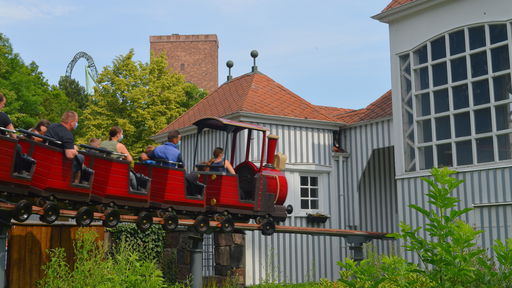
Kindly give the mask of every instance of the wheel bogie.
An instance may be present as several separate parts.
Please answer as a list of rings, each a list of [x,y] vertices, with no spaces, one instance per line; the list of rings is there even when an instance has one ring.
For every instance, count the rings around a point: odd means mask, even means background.
[[[40,215],[40,221],[41,221],[47,224],[51,224],[55,222],[58,218],[60,214],[60,210],[55,202],[47,202],[43,207],[43,214]]]
[[[89,226],[92,222],[94,219],[94,213],[92,209],[86,206],[84,206],[79,209],[78,210],[75,217],[75,220],[78,226],[83,227]]]
[[[196,232],[203,234],[208,232],[209,226],[209,220],[207,216],[205,215],[200,215],[198,216],[197,216],[194,222],[193,226]]]
[[[108,228],[113,228],[117,226],[119,224],[120,220],[120,214],[118,209],[114,208],[107,208],[104,212],[103,226],[107,227]]]
[[[29,218],[32,213],[32,204],[27,200],[20,200],[16,205],[14,212],[13,219],[21,223],[21,222],[25,222]]]
[[[152,225],[153,221],[153,218],[150,213],[146,211],[143,211],[138,214],[138,217],[136,221],[136,225],[139,230],[143,232],[149,230]]]

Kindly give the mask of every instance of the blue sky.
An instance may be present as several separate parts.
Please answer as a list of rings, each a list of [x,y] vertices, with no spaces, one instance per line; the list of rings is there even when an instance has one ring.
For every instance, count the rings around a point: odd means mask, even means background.
[[[103,66],[111,64],[114,57],[127,53],[132,47],[135,51],[135,59],[147,62],[149,58],[149,35],[186,34],[217,34],[219,41],[219,83],[224,82],[227,74],[226,61],[233,60],[235,65],[231,73],[236,76],[249,72],[253,61],[249,54],[254,48],[260,52],[257,61],[259,70],[313,104],[357,109],[364,107],[390,89],[388,25],[369,18],[381,11],[390,0],[357,1],[351,0],[335,0],[317,1],[307,0],[200,0],[110,1],[22,0],[10,1],[0,0],[0,31],[10,39],[14,49],[26,62],[35,61],[51,84],[56,84],[60,76],[65,74],[68,63],[78,51],[84,51],[92,55],[100,73]],[[83,69],[86,63],[83,59],[76,64],[72,77],[85,84]]]

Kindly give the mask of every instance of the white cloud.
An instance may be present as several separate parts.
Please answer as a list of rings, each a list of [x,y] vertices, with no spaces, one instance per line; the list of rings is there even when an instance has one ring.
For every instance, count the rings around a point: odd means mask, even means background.
[[[28,0],[18,1],[6,1],[0,0],[0,22],[5,23],[11,23],[21,21],[25,21],[34,20],[40,18],[51,18],[66,15],[75,10],[76,10],[76,7],[59,3],[59,1],[32,1]]]

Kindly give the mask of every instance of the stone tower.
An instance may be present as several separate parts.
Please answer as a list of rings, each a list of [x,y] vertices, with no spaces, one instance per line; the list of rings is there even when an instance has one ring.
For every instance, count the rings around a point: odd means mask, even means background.
[[[218,40],[216,34],[192,35],[186,35],[172,34],[174,35],[150,36],[150,50],[155,55],[160,55],[163,53],[167,56],[168,62],[168,67],[173,71],[183,74],[187,80],[195,84],[200,88],[207,90],[210,93],[218,87]]]

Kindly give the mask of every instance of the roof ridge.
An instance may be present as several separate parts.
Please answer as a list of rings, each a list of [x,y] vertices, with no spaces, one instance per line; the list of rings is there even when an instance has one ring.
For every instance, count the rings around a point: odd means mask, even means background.
[[[317,113],[323,116],[331,121],[336,122],[336,120],[332,117],[324,113],[317,108],[317,105],[315,105],[306,100],[284,86],[270,77],[262,73],[254,74],[256,75],[262,75],[262,76],[267,78],[271,81],[272,81],[275,86],[279,89],[295,98],[304,103]],[[253,90],[250,90],[249,93],[254,93]],[[246,108],[243,105],[242,108]]]

